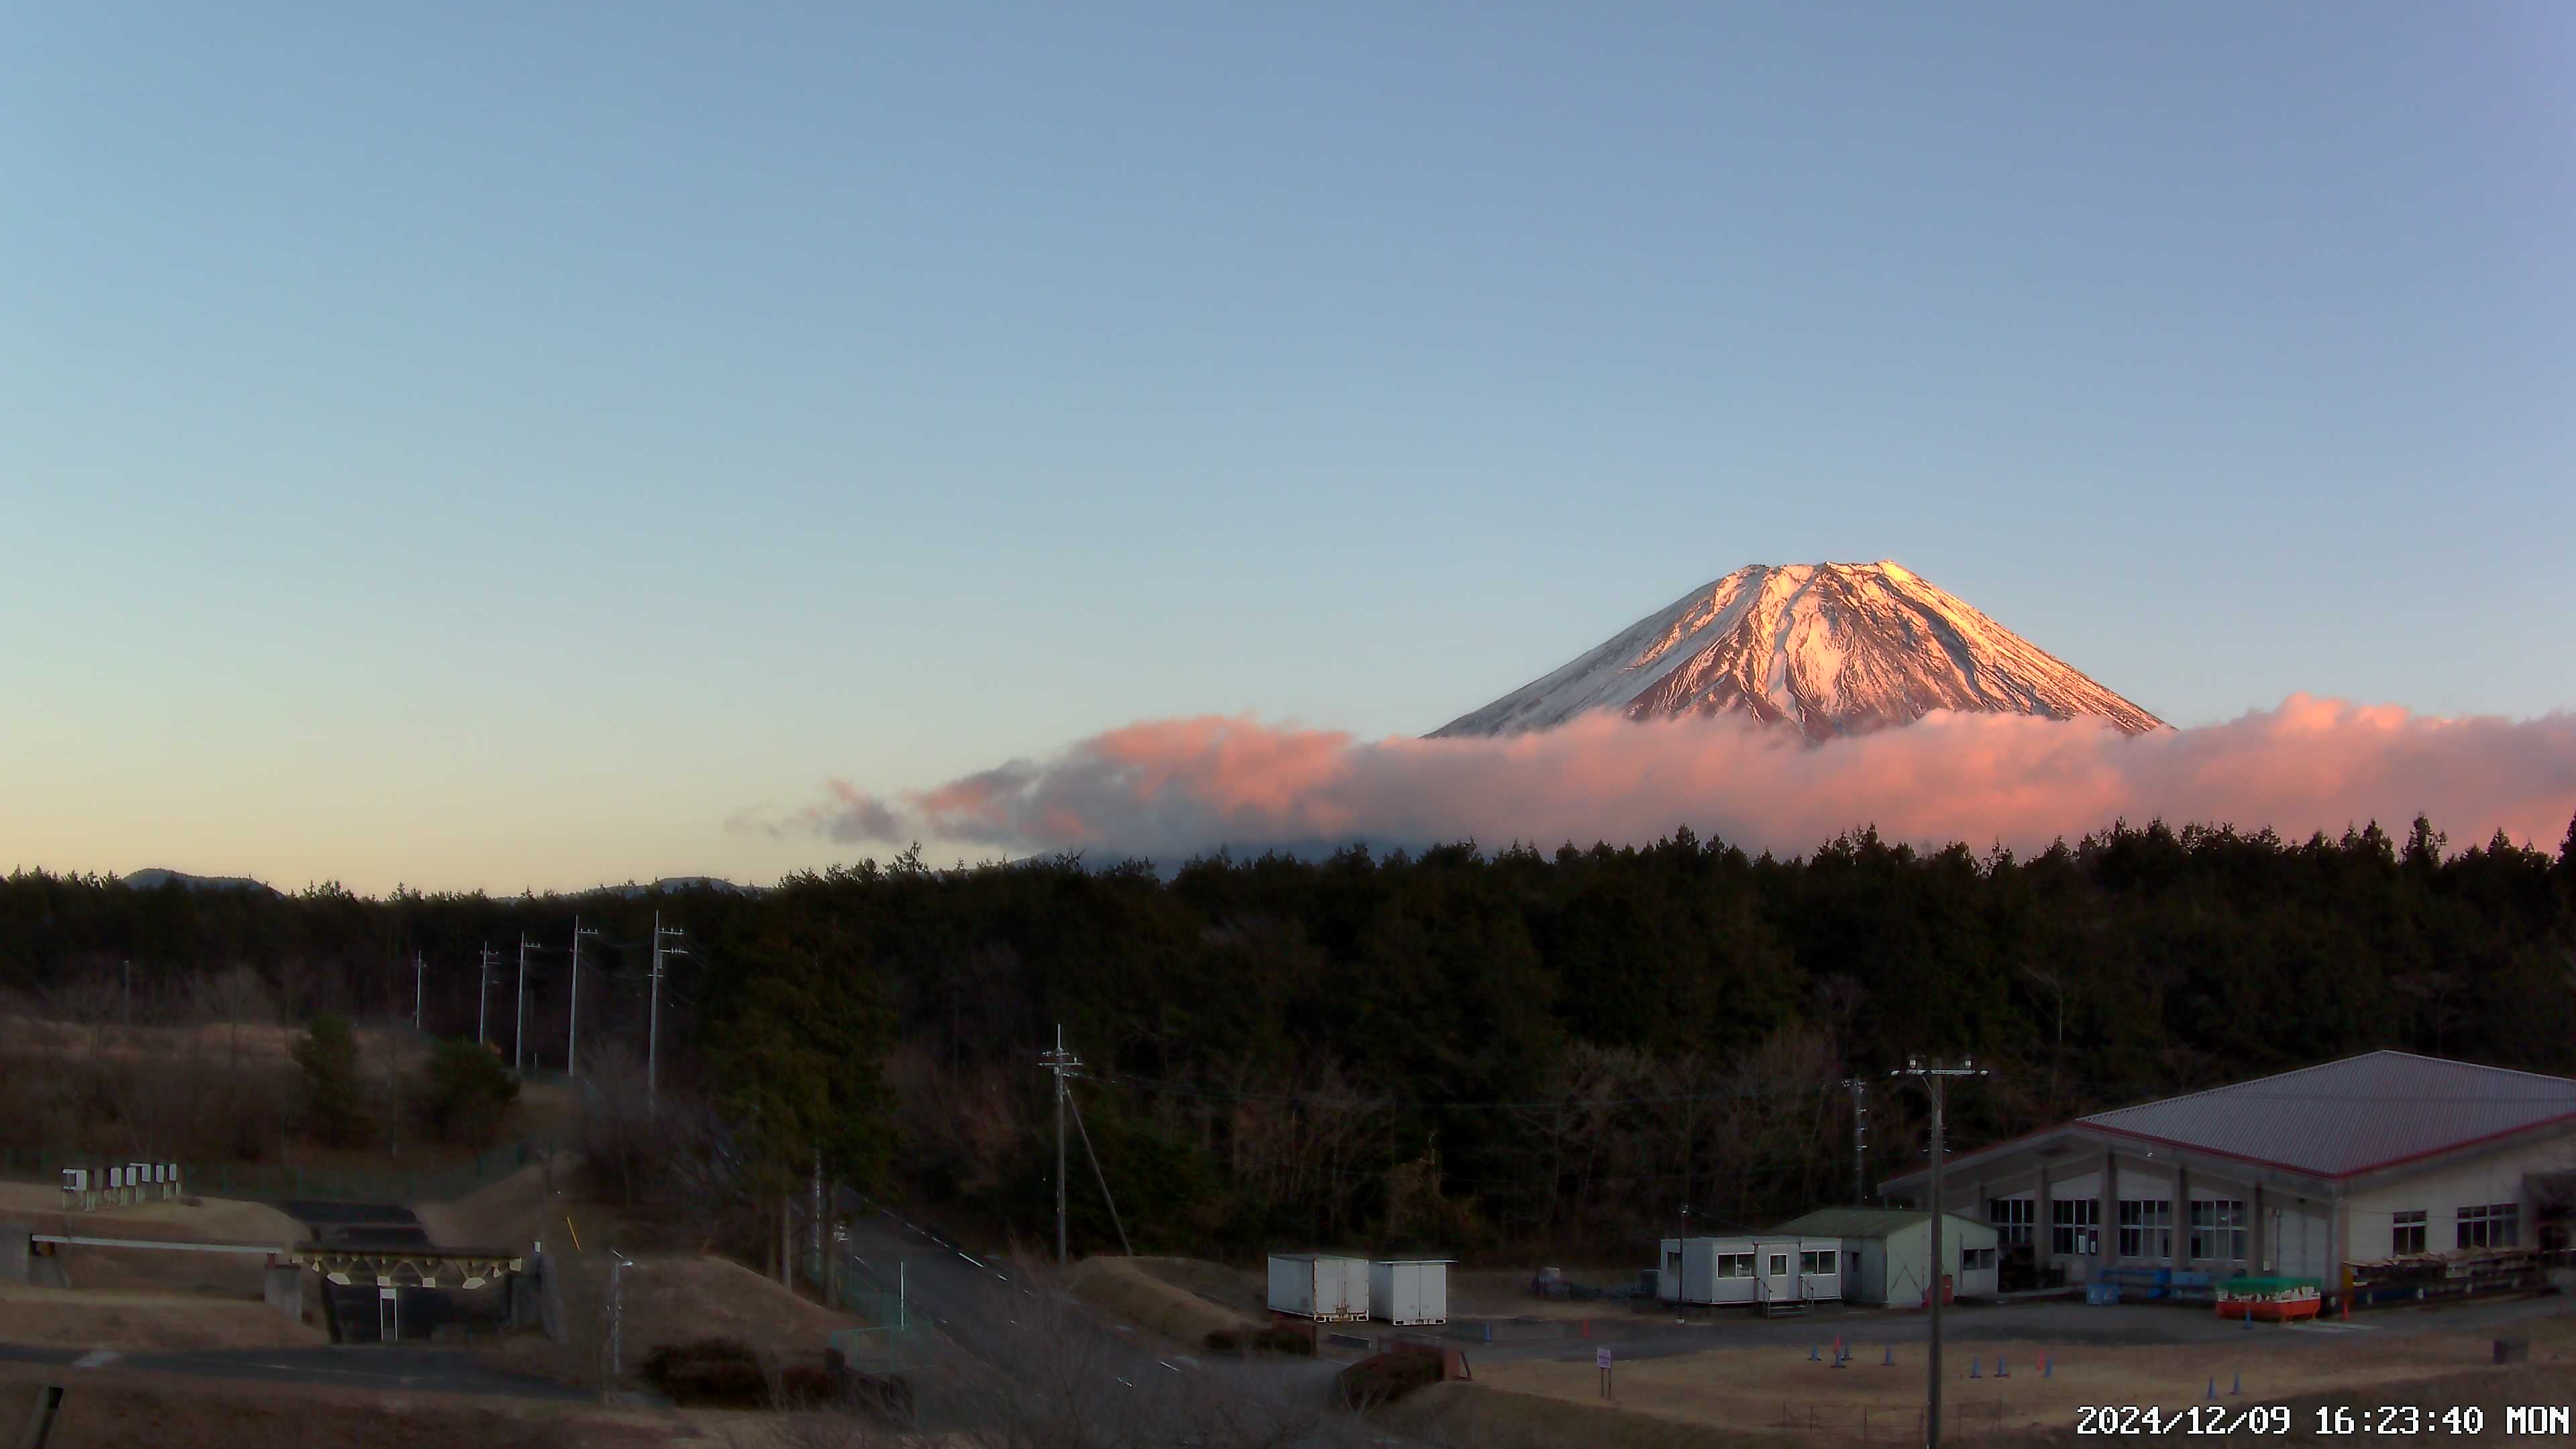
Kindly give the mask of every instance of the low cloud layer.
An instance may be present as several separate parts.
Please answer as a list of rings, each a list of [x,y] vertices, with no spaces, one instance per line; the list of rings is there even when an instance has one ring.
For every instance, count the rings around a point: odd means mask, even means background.
[[[1171,863],[1209,850],[1417,845],[1471,838],[1484,844],[1647,843],[1683,825],[1749,849],[1802,854],[1845,830],[1873,824],[1889,839],[2035,849],[2106,827],[2115,820],[2223,823],[2296,837],[2377,821],[2394,834],[2422,812],[2458,846],[2483,843],[2499,828],[2515,840],[2555,850],[2576,808],[2576,714],[2446,719],[2301,695],[2222,724],[2130,737],[2104,725],[1985,714],[1936,714],[1910,727],[1808,747],[1794,734],[1710,719],[1640,723],[1599,715],[1541,734],[1490,740],[1376,739],[1217,717],[1145,721],[1085,739],[1048,762],[1016,761],[923,790],[880,796],[837,779],[816,805],[750,828],[856,844],[942,839],[1015,851],[1083,850],[1092,859],[1143,856]]]

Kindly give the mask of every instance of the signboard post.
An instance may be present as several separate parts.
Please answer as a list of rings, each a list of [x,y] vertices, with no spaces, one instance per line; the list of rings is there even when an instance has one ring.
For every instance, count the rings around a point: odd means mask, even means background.
[[[1599,1374],[1599,1387],[1600,1397],[1605,1400],[1614,1400],[1612,1367],[1613,1353],[1609,1346],[1596,1349],[1596,1363]]]

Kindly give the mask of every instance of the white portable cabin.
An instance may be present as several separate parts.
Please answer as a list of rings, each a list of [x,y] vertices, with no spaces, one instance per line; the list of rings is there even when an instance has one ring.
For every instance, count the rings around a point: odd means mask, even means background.
[[[1658,1274],[1659,1297],[1668,1302],[1705,1305],[1750,1305],[1774,1301],[1840,1300],[1839,1240],[1788,1235],[1741,1235],[1662,1240],[1662,1259]]]
[[[1452,1260],[1405,1259],[1374,1261],[1370,1266],[1369,1304],[1371,1315],[1396,1326],[1435,1325],[1447,1323],[1446,1271]]]
[[[1315,1254],[1272,1254],[1268,1260],[1268,1303],[1272,1312],[1323,1321],[1364,1321],[1370,1317],[1370,1263],[1362,1258]]]

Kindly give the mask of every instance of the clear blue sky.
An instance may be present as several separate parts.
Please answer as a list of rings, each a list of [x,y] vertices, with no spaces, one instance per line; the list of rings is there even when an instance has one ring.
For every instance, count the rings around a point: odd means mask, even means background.
[[[1235,711],[1374,734],[1425,732],[1741,563],[1895,557],[2176,723],[2210,722],[2304,689],[2443,712],[2539,713],[2576,700],[2576,7],[2555,4],[1215,6],[124,5],[22,9],[0,54],[1,863],[514,890],[697,871],[763,878],[833,851],[724,829],[745,806],[802,804],[828,775],[886,790],[931,783],[1141,717]]]

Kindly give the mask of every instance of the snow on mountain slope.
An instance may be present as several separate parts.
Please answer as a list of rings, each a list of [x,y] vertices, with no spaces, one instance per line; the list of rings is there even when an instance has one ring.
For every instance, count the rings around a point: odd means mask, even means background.
[[[1545,729],[1592,710],[1619,710],[1635,720],[1680,715],[1741,714],[1766,724],[1793,723],[1812,741],[1910,722],[1936,709],[2102,718],[2133,734],[2167,727],[2163,722],[1891,560],[1868,564],[1752,565],[1703,586],[1556,671],[1435,731],[1431,738],[1503,735]]]

